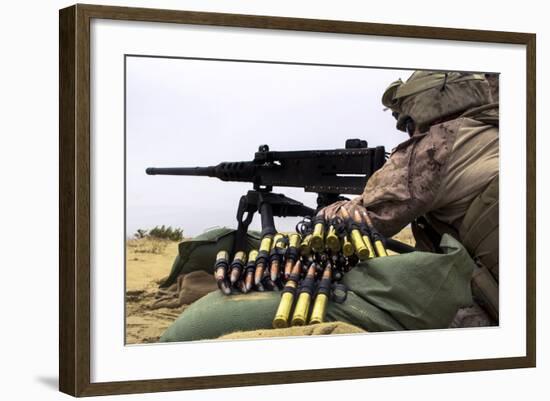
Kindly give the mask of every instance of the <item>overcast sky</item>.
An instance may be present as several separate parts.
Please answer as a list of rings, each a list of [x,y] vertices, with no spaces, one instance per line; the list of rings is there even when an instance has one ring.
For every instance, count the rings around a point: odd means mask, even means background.
[[[395,121],[389,111],[384,112],[380,99],[387,85],[398,78],[406,79],[412,72],[400,70],[292,65],[175,59],[129,57],[127,61],[126,146],[126,187],[127,235],[131,236],[138,228],[148,229],[163,224],[183,228],[185,236],[192,236],[214,226],[236,226],[235,214],[239,199],[253,184],[224,182],[214,178],[194,177],[147,176],[145,167],[174,167],[215,165],[222,161],[251,160],[260,144],[269,144],[271,150],[297,150],[342,148],[347,138],[365,138],[371,146],[385,145],[388,151],[407,137],[395,128]],[[275,188],[275,192],[282,192],[313,207],[317,196],[295,188]],[[296,218],[276,219],[276,226],[281,230],[294,229]],[[259,216],[250,227],[260,229]]]

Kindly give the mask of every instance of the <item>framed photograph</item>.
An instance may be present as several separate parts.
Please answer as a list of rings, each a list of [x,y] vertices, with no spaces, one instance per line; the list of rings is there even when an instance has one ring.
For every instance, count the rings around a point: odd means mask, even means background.
[[[535,40],[534,34],[245,15],[85,5],[60,9],[60,391],[75,396],[86,396],[533,367],[536,361],[535,268]]]

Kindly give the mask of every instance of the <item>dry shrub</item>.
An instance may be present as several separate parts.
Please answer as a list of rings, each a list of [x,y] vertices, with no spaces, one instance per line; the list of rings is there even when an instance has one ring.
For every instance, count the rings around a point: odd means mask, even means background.
[[[158,239],[164,239],[174,241],[181,241],[183,238],[183,229],[179,228],[174,228],[171,226],[167,226],[163,225],[161,226],[156,226],[149,230],[142,229],[138,229],[134,234],[134,238],[139,239],[149,238]]]

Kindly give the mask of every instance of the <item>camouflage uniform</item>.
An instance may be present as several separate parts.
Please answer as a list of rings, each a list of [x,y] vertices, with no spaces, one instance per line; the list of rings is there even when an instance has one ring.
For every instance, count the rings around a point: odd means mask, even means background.
[[[430,229],[438,234],[449,233],[462,242],[481,268],[474,273],[473,291],[479,301],[492,316],[494,320],[498,320],[498,174],[499,168],[498,105],[493,105],[487,82],[483,77],[454,73],[446,74],[430,72],[417,72],[405,83],[394,83],[384,95],[383,103],[392,109],[398,120],[398,129],[404,130],[409,121],[414,122],[414,131],[409,139],[396,147],[384,167],[375,173],[368,181],[360,201],[366,207],[374,225],[384,235],[391,236],[422,216],[428,224]],[[473,320],[472,315],[484,315],[478,307],[468,312],[459,313],[461,321],[454,325],[486,325],[487,316]],[[413,225],[415,237],[419,234],[418,225]]]

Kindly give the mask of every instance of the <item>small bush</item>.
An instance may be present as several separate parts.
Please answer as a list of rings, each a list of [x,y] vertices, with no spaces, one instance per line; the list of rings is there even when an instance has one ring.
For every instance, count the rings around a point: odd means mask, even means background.
[[[167,227],[164,225],[160,226],[156,226],[150,230],[138,229],[134,235],[135,238],[139,239],[148,238],[161,239],[175,241],[181,241],[183,238],[183,229],[177,228],[173,228],[170,226]]]
[[[135,238],[140,239],[146,238],[147,234],[147,230],[142,229],[138,229],[134,235]]]

